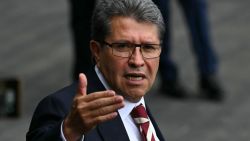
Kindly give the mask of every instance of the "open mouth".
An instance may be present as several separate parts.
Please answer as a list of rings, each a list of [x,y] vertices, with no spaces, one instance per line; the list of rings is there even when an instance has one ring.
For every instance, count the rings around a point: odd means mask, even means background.
[[[142,73],[129,73],[124,76],[129,80],[134,81],[138,81],[143,80],[146,76]]]

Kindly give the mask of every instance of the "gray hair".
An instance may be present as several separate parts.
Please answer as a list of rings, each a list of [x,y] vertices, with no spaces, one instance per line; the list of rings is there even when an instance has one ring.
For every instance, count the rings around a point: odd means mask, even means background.
[[[151,23],[156,25],[158,29],[158,35],[160,40],[164,37],[165,27],[163,19],[160,11],[156,5],[151,1],[153,0],[97,0],[96,3],[92,18],[92,30],[91,35],[92,39],[99,41],[103,41],[105,38],[111,34],[111,21],[114,16],[117,16],[130,17],[134,19],[139,22],[144,22]]]

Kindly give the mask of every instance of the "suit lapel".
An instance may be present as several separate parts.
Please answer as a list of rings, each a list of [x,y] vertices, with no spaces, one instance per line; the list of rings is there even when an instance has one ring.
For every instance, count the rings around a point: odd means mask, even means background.
[[[100,91],[104,91],[105,89],[105,88],[99,79],[96,73],[95,74],[95,70],[93,70],[91,71],[86,74],[87,76],[88,81],[87,88],[87,92],[88,94],[94,92]]]
[[[165,141],[165,140],[159,128],[152,115],[148,107],[146,108],[147,110],[147,112],[150,119],[153,125],[156,132],[157,136],[158,137],[160,141]]]
[[[98,130],[104,141],[129,141],[129,137],[128,137],[127,133],[120,116],[118,115],[116,118],[110,121],[108,121],[97,126]]]
[[[114,119],[100,124],[95,128],[97,128],[97,132],[100,134],[101,138],[105,141],[129,141],[129,137],[128,136],[125,128],[121,119],[120,115],[119,115]],[[96,74],[87,74],[87,77],[90,76],[88,80],[88,84],[87,93],[91,93],[93,92],[106,90],[105,89],[103,85]]]

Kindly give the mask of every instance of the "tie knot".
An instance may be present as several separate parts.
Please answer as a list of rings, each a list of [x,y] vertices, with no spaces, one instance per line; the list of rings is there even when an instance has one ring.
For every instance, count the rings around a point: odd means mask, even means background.
[[[137,106],[132,110],[131,115],[133,118],[148,118],[147,112],[146,111],[143,105],[141,104]]]

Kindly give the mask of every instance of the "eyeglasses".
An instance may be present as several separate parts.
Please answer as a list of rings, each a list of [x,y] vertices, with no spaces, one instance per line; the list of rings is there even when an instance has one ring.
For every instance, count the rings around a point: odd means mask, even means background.
[[[140,47],[140,50],[143,57],[147,59],[150,59],[159,57],[161,52],[161,45],[159,44],[141,44],[123,43],[108,43],[105,41],[103,41],[103,44],[107,45],[108,47],[112,48],[112,54],[115,56],[126,58],[130,57],[133,53],[136,47]]]

